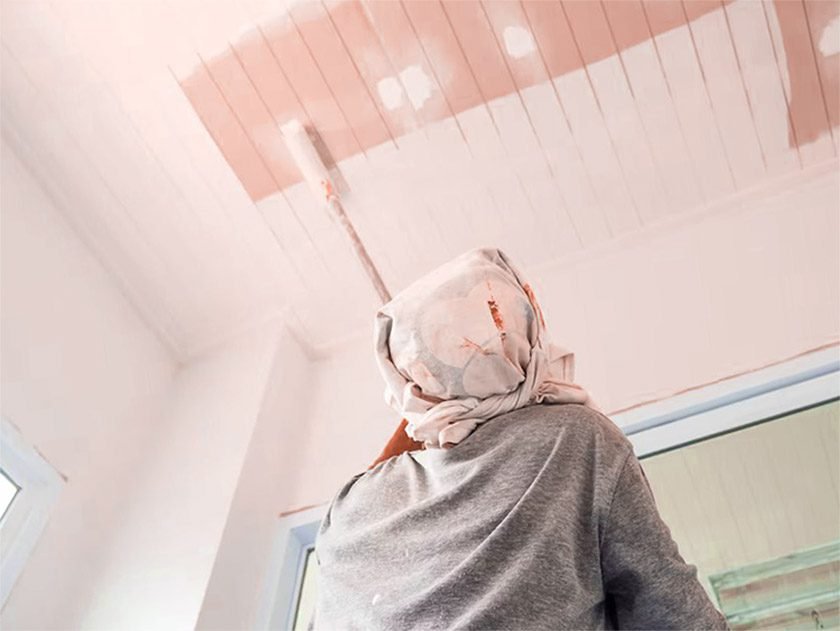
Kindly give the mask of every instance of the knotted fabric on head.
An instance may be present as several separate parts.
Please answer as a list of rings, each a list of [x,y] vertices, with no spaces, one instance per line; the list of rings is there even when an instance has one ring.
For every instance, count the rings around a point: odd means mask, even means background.
[[[482,422],[510,411],[536,403],[579,403],[600,411],[587,392],[574,383],[574,353],[549,342],[541,309],[530,286],[504,253],[494,248],[482,248],[466,252],[416,281],[379,310],[375,318],[376,361],[386,383],[385,401],[408,421],[406,433],[429,448],[450,448],[464,439]]]

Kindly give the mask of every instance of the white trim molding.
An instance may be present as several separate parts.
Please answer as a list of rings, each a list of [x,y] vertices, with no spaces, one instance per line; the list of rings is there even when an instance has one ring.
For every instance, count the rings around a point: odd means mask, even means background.
[[[790,360],[647,405],[642,406],[610,417],[624,432],[633,444],[638,458],[679,447],[687,444],[811,407],[840,397],[840,345],[795,357]]]
[[[0,522],[0,607],[4,606],[15,583],[46,525],[55,503],[65,483],[65,479],[31,446],[22,437],[16,427],[3,418],[0,422],[0,465],[4,471],[20,489]]]

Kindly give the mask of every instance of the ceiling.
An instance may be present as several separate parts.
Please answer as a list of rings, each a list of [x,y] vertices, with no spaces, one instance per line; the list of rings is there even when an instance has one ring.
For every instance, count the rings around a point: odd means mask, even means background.
[[[315,353],[370,327],[378,299],[344,234],[304,184],[280,136],[280,125],[297,118],[316,135],[322,155],[332,166],[345,208],[392,294],[426,271],[471,246],[500,246],[526,268],[554,260],[837,156],[840,77],[840,3],[832,0],[703,1],[404,0],[282,2],[193,0],[2,0],[2,132],[147,320],[178,357],[185,359],[279,313]]]

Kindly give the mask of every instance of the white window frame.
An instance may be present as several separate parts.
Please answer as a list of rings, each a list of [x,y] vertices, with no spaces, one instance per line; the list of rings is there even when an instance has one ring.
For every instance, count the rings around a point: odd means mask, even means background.
[[[633,445],[637,457],[643,458],[784,416],[840,398],[840,345],[805,354],[778,364],[683,393],[663,400],[609,416],[625,433]],[[291,629],[301,582],[307,550],[313,546],[318,527],[327,509],[327,504],[281,518],[255,623],[258,630]]]
[[[65,483],[65,479],[46,461],[40,453],[25,441],[15,426],[3,418],[0,422],[0,466],[19,488],[0,525],[0,609],[4,606],[23,568],[45,527],[57,499]]]
[[[713,384],[624,412],[609,416],[628,436],[639,459],[763,422],[768,421],[836,399],[840,396],[840,346],[833,346]]]
[[[302,583],[307,551],[313,547],[319,526],[328,508],[327,503],[284,517],[280,519],[274,545],[270,554],[269,565],[258,603],[258,609],[255,620],[255,628],[260,630],[289,629],[293,627],[295,611]]]

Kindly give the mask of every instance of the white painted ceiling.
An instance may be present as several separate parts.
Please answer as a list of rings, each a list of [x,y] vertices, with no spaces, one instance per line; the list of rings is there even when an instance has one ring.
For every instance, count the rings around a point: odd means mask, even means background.
[[[2,132],[150,324],[183,360],[279,313],[315,352],[371,326],[378,299],[343,234],[302,183],[279,138],[279,125],[295,117],[314,129],[336,161],[343,202],[392,294],[420,275],[471,246],[500,246],[525,268],[554,260],[837,156],[838,2],[815,0],[709,2],[698,0],[555,2],[549,0],[304,2],[147,0],[2,0]]]

